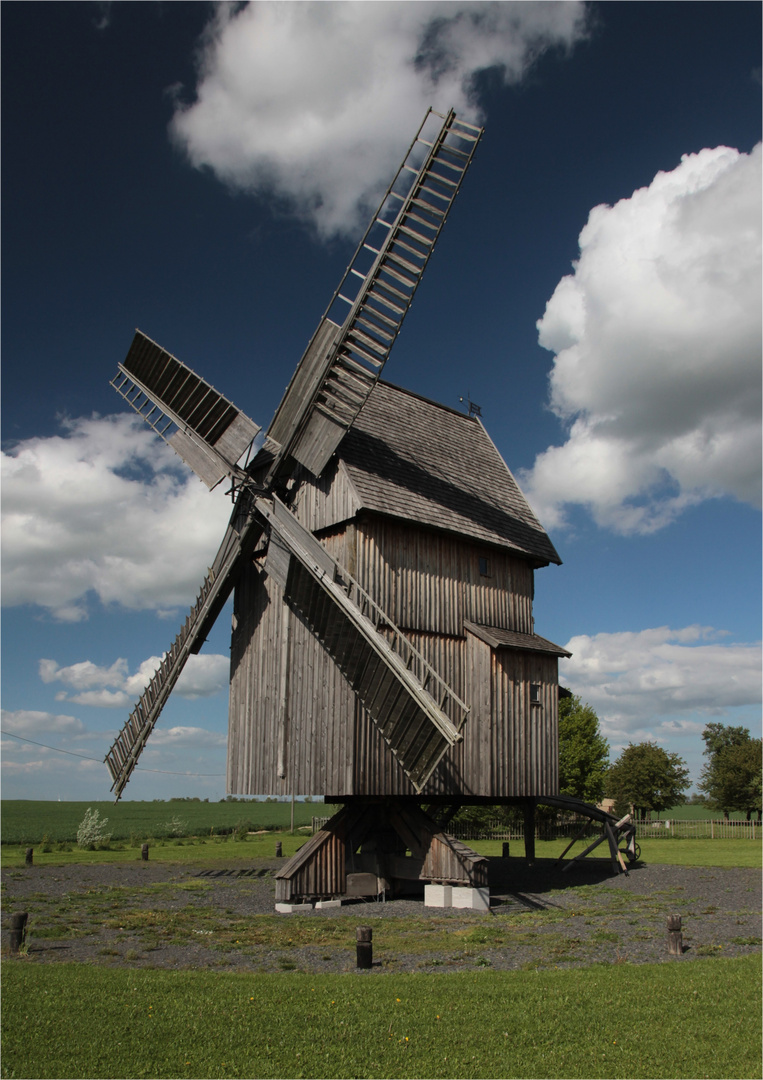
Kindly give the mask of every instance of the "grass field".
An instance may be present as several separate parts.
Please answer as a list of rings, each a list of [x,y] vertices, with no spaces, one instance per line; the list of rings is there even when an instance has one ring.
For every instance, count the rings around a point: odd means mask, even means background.
[[[108,818],[107,831],[111,832],[114,840],[145,839],[175,836],[216,834],[233,829],[240,821],[249,822],[254,829],[286,829],[290,827],[291,802],[266,802],[254,801],[206,803],[188,800],[151,801],[91,802],[71,802],[12,800],[1,800],[2,819],[1,823],[2,843],[40,845],[44,836],[51,842],[75,842],[78,827],[88,808],[97,809],[102,819]],[[333,808],[323,803],[298,802],[294,804],[295,828],[310,824],[313,815],[325,815],[333,812]]]
[[[45,839],[50,844],[76,842],[77,829],[88,808],[97,809],[102,819],[108,818],[107,830],[115,842],[159,839],[173,837],[209,837],[228,833],[241,823],[248,823],[253,830],[265,829],[284,830],[291,828],[291,806],[290,802],[263,802],[255,800],[209,803],[191,800],[103,802],[67,802],[20,800],[1,800],[1,844],[17,844],[39,848]],[[294,828],[310,825],[313,816],[329,816],[336,808],[324,803],[294,802]],[[678,816],[699,818],[711,814],[702,807],[688,806],[665,812],[662,817]],[[501,841],[492,841],[493,847],[484,854],[501,854]],[[523,851],[522,842],[512,840],[512,850]],[[653,844],[651,837],[641,843]]]
[[[737,1077],[760,1077],[760,957],[640,966],[617,965],[558,971],[404,976],[372,972],[341,975],[207,973],[112,969],[64,964],[38,966],[20,959],[3,965],[3,1077],[10,1077],[524,1077]]]
[[[301,971],[245,974],[227,971],[178,971],[85,964],[40,964],[31,955],[3,960],[2,1077],[425,1077],[760,1077],[760,955],[638,965],[617,963],[569,969],[398,974],[378,970],[314,976]],[[268,832],[239,841],[226,836],[151,842],[150,860],[211,865],[273,857],[277,839],[288,857],[304,842],[304,835]],[[677,840],[643,841],[643,861],[715,866],[761,866],[761,845],[754,842]],[[34,852],[35,866],[139,860],[140,849],[127,843],[118,850]],[[2,845],[3,867],[23,866],[24,845]],[[538,859],[560,855],[564,841],[536,843]],[[295,932],[275,917],[259,919],[269,934]],[[474,842],[483,854],[501,854],[501,841]],[[200,804],[207,811],[222,805],[240,814],[252,804]],[[523,844],[511,841],[511,857],[524,856]],[[180,804],[156,804],[165,815]]]
[[[293,834],[270,831],[239,841],[226,837],[209,837],[157,841],[150,844],[149,860],[179,863],[246,861],[259,858],[272,858],[275,853],[275,842],[281,842],[284,858],[293,855],[305,841],[307,832]],[[674,865],[699,866],[733,866],[759,868],[763,867],[763,847],[759,842],[735,840],[712,840],[648,839],[640,842],[642,861]],[[34,864],[39,866],[122,862],[140,860],[140,843],[112,843],[108,850],[84,851],[71,844],[70,851],[34,849]],[[0,853],[3,869],[24,866],[26,845],[22,844],[3,844]],[[567,841],[536,841],[536,857],[540,859],[559,858]],[[502,841],[474,841],[472,845],[481,855],[498,856],[502,854]],[[510,852],[512,858],[524,858],[524,844],[520,841],[511,841]],[[582,842],[571,853],[582,850]]]

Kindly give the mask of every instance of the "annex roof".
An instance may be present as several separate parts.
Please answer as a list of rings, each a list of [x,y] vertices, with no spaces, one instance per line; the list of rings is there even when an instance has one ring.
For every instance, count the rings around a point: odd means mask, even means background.
[[[536,634],[528,634],[475,623],[465,620],[464,625],[467,630],[494,649],[501,648],[509,648],[550,654],[562,657],[571,657],[572,653],[542,637]]]
[[[380,380],[339,447],[338,455],[357,494],[360,508],[448,531],[512,549],[532,560],[537,565],[561,562],[554,547],[478,417],[472,417]]]

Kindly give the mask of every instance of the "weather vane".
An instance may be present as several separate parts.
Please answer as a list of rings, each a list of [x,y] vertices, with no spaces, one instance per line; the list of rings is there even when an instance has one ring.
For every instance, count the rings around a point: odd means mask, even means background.
[[[466,401],[468,408],[468,415],[471,417],[481,417],[482,415],[480,406],[472,401],[468,390]],[[460,396],[459,400],[461,404],[464,404],[464,398]]]

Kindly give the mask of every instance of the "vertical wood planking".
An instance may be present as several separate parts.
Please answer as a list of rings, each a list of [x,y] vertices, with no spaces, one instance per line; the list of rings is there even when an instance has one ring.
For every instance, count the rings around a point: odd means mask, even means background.
[[[532,634],[532,569],[525,561],[503,551],[388,520],[368,518],[334,529],[320,539],[332,555],[349,568],[451,688],[473,706],[460,743],[449,751],[434,774],[424,794],[471,794],[495,798],[555,792],[558,784],[557,657],[507,648],[494,649],[463,630],[463,620]],[[282,589],[253,567],[244,571],[236,593],[236,628],[232,640],[228,778],[229,790],[247,794],[414,795],[414,790],[348,682],[297,608],[287,609]],[[312,621],[322,625],[342,651],[340,625],[332,623],[319,589],[312,595],[300,594]],[[313,484],[313,505],[305,495],[299,511],[317,525],[322,494]],[[407,740],[407,719],[394,708],[389,721]],[[369,667],[363,678],[370,694],[383,677]],[[530,683],[541,685],[541,704],[530,705]],[[282,727],[284,685],[286,689],[288,730]],[[347,665],[354,665],[354,651],[343,649]],[[488,558],[488,575],[480,574],[480,558]],[[286,613],[291,627],[285,647]],[[279,765],[285,760],[285,778],[279,777]],[[348,485],[342,497],[351,502]],[[284,662],[290,669],[285,682]]]

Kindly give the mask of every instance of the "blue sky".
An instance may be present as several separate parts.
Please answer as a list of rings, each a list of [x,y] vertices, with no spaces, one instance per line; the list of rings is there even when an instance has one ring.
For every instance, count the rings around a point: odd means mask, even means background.
[[[760,5],[752,3],[254,4],[239,9],[202,3],[2,5],[3,153],[3,690],[3,797],[108,799],[109,779],[101,760],[158,657],[169,644],[217,547],[230,506],[221,492],[210,493],[128,415],[109,383],[137,325],[265,425],[353,252],[375,198],[386,186],[429,104],[484,123],[486,132],[383,377],[453,407],[468,396],[481,406],[485,425],[549,531],[564,563],[536,573],[536,630],[574,652],[559,678],[596,708],[613,750],[649,737],[685,758],[696,780],[702,765],[701,729],[711,719],[760,732]],[[229,616],[224,612],[198,661],[186,671],[125,793],[127,798],[224,795]]]

